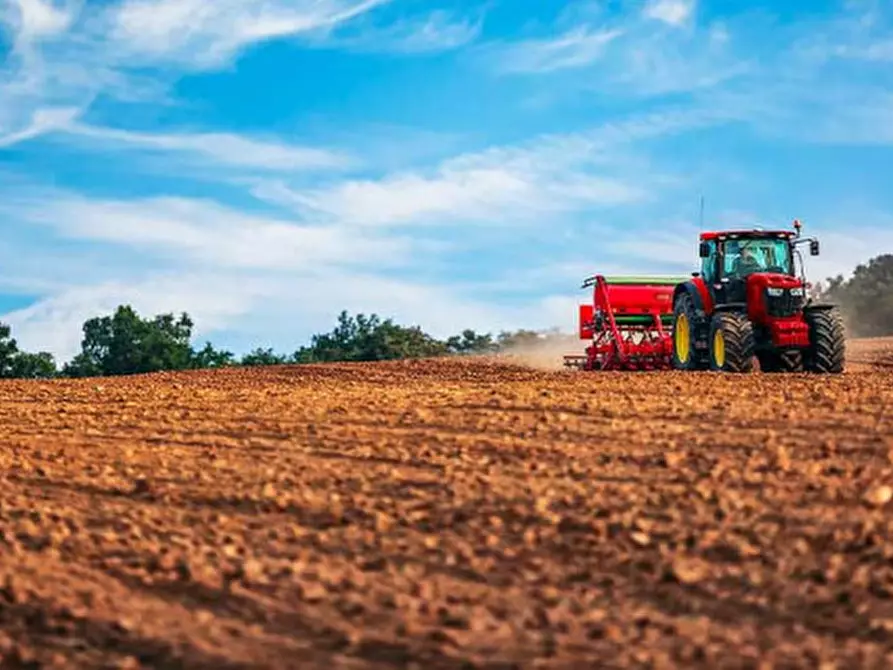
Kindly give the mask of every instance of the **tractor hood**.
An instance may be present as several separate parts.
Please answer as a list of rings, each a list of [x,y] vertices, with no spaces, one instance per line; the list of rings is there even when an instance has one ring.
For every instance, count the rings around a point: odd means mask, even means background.
[[[755,273],[748,275],[746,281],[749,288],[761,289],[766,288],[787,290],[790,289],[803,288],[803,282],[798,278],[786,274],[774,273]]]

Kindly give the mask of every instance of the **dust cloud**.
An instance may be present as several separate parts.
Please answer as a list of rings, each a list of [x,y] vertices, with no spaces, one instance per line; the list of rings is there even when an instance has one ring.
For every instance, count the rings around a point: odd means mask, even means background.
[[[563,356],[568,355],[583,355],[586,344],[573,335],[550,335],[534,342],[524,342],[508,346],[498,354],[497,358],[533,369],[543,371],[555,371],[564,369],[564,363]]]

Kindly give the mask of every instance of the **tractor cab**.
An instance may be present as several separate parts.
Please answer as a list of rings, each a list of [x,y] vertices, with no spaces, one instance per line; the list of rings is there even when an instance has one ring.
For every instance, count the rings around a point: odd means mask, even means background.
[[[701,270],[699,274],[717,303],[745,302],[748,291],[746,286],[758,284],[766,289],[794,290],[802,294],[806,280],[802,275],[802,258],[800,264],[800,274],[797,267],[799,235],[800,229],[799,222],[795,222],[795,231],[783,230],[779,231],[747,230],[701,233],[700,241]],[[809,239],[811,253],[814,257],[820,253],[818,240]]]

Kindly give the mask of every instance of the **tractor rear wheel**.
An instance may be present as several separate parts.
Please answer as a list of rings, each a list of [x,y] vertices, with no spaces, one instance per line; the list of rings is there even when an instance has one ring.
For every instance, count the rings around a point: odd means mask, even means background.
[[[804,366],[808,372],[826,374],[838,374],[844,372],[846,348],[846,334],[842,316],[837,308],[807,311],[805,317],[809,326],[810,336],[810,347],[805,351]]]
[[[717,371],[737,373],[747,373],[753,370],[755,350],[755,339],[752,325],[745,315],[731,312],[722,312],[714,316],[711,323],[710,336],[710,366],[712,370]]]
[[[675,369],[688,371],[703,370],[707,369],[708,365],[703,352],[696,347],[698,337],[695,305],[690,295],[683,293],[677,300],[674,306],[674,320],[672,334],[673,347],[672,364]]]

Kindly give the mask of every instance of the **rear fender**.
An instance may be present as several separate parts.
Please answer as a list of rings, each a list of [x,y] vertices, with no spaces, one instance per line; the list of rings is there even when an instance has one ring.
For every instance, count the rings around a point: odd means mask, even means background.
[[[712,305],[709,300],[709,294],[703,281],[699,277],[679,285],[678,285],[674,291],[673,301],[674,305],[683,294],[687,294],[691,297],[696,310],[699,314],[708,315],[712,312]]]
[[[683,295],[689,295],[692,299],[696,314],[695,320],[692,325],[694,330],[694,348],[703,349],[707,346],[708,330],[708,320],[713,311],[712,298],[702,278],[696,278],[676,287],[674,294],[674,307],[678,299]]]

